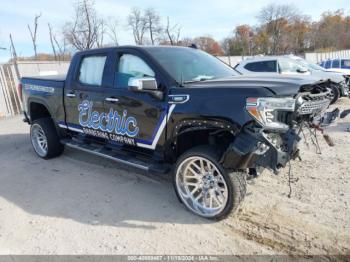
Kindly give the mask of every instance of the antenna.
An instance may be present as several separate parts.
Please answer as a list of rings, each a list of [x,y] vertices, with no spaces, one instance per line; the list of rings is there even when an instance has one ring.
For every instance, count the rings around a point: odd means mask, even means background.
[[[180,86],[183,86],[183,71],[181,71],[180,84]]]

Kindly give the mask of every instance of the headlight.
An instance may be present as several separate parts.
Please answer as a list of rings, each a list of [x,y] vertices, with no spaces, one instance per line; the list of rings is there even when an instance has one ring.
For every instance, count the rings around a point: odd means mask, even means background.
[[[278,112],[283,111],[288,111],[292,112],[296,110],[295,109],[296,100],[292,98],[247,98],[246,103],[246,109],[252,117],[258,121],[264,128],[269,129],[280,129],[284,130],[288,129],[288,125],[284,123],[278,122],[277,119]]]

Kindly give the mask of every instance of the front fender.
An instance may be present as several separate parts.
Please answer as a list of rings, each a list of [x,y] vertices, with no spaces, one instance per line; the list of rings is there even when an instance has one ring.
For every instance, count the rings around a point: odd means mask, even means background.
[[[236,135],[240,132],[240,126],[227,120],[221,119],[205,119],[198,117],[199,118],[195,118],[191,117],[193,118],[187,118],[179,120],[173,123],[173,128],[171,128],[172,131],[170,135],[170,139],[173,141],[180,135],[184,134],[184,133],[193,131],[202,130],[218,129],[227,131],[231,133],[231,134],[235,136]]]

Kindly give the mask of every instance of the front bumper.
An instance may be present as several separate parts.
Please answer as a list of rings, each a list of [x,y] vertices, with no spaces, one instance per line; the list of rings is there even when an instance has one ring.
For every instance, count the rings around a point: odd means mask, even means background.
[[[297,145],[300,140],[300,138],[293,129],[289,129],[286,133],[267,133],[261,132],[257,134],[245,130],[236,137],[233,143],[231,143],[226,151],[222,156],[221,161],[224,167],[230,169],[241,169],[263,167],[275,171],[281,167],[285,167],[288,161],[295,159],[299,155],[299,151]]]
[[[261,129],[257,129],[257,131],[251,131],[255,129],[247,128],[243,129],[225,151],[221,159],[221,162],[225,168],[232,169],[242,169],[262,167],[275,171],[281,167],[285,167],[290,160],[296,159],[299,155],[298,143],[301,139],[296,130],[299,130],[299,126],[294,129],[290,128],[285,132],[271,132]],[[339,109],[337,108],[330,112],[326,112],[318,117],[314,117],[313,120],[307,123],[310,128],[315,128],[319,130],[333,123],[339,116]]]

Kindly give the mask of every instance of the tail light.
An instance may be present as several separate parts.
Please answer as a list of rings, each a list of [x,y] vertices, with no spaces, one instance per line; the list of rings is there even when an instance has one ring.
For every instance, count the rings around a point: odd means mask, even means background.
[[[22,85],[20,82],[18,85],[18,95],[21,101],[23,100],[22,91]]]

